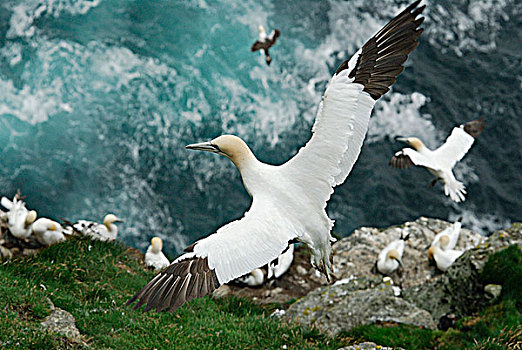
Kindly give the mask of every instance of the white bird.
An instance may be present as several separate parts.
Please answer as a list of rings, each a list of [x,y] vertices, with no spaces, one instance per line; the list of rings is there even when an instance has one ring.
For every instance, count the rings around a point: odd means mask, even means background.
[[[31,226],[37,218],[37,213],[33,210],[29,211],[26,207],[24,202],[16,196],[12,201],[5,197],[1,198],[0,203],[9,211],[6,213],[8,220],[8,228],[12,235],[17,238],[24,239],[30,236],[32,231]]]
[[[273,30],[268,36],[262,24],[258,27],[259,31],[259,39],[252,45],[251,50],[253,52],[260,50],[264,53],[267,65],[270,65],[272,59],[269,54],[269,48],[273,46],[276,42],[281,32],[277,29]]]
[[[458,241],[461,229],[462,223],[462,216],[460,219],[442,231],[437,234],[431,244],[431,246],[437,245],[443,250],[454,249]]]
[[[445,195],[449,196],[453,201],[458,202],[464,201],[466,192],[464,184],[456,179],[452,171],[455,164],[463,158],[473,144],[475,139],[484,130],[484,120],[480,118],[454,128],[451,134],[443,145],[433,151],[426,147],[417,137],[400,138],[396,140],[406,142],[415,149],[405,148],[397,152],[389,163],[394,167],[404,169],[414,165],[424,167],[431,173],[435,175],[435,179],[430,182],[429,187],[433,187],[439,179],[444,185],[444,189]]]
[[[113,214],[108,214],[104,217],[103,224],[85,220],[81,220],[71,225],[70,224],[71,228],[66,230],[65,234],[71,234],[74,232],[80,233],[81,235],[88,236],[94,239],[104,241],[110,241],[115,240],[118,232],[118,228],[115,223],[124,221],[117,217]]]
[[[428,251],[428,260],[435,260],[438,269],[442,271],[446,271],[455,261],[458,258],[464,253],[463,251],[451,249],[443,250],[437,245],[430,247]]]
[[[294,253],[294,244],[290,244],[287,250],[280,255],[277,259],[270,263],[265,266],[265,268],[257,268],[252,271],[246,275],[240,277],[234,280],[235,282],[246,285],[251,286],[259,286],[263,284],[266,280],[278,278],[288,271],[293,261]]]
[[[148,248],[145,255],[145,264],[150,267],[152,267],[156,270],[160,270],[171,264],[168,259],[162,251],[163,244],[161,238],[157,237],[153,237],[151,240],[151,244]]]
[[[252,287],[254,287],[262,285],[265,281],[266,274],[264,270],[260,268],[255,269],[249,273],[234,280],[235,282],[246,285]]]
[[[210,293],[222,284],[226,283],[274,260],[294,241],[300,241],[310,248],[313,265],[329,278],[332,264],[331,243],[334,239],[330,233],[334,223],[326,214],[325,208],[334,188],[344,182],[358,157],[367,131],[370,115],[377,99],[385,93],[404,69],[402,65],[411,51],[418,45],[417,40],[423,30],[418,28],[425,18],[416,18],[424,8],[418,0],[394,18],[373,37],[348,61],[342,63],[331,78],[319,107],[311,139],[294,157],[284,164],[277,166],[267,164],[258,160],[244,141],[237,136],[223,135],[210,141],[186,146],[189,149],[213,152],[229,158],[239,170],[245,187],[252,198],[251,206],[242,219],[234,221],[219,228],[217,232],[192,244],[167,268],[160,273],[130,300],[128,304],[138,299],[135,308],[147,303],[145,310],[175,310],[187,301]]]
[[[62,227],[59,223],[54,221],[47,218],[40,218],[34,222],[32,226],[32,231],[37,241],[43,245],[46,246],[60,242],[65,240]]]
[[[391,242],[379,253],[377,261],[377,270],[384,275],[388,275],[394,272],[399,266],[403,267],[402,258],[404,252],[405,244],[405,240],[407,240],[408,236]]]

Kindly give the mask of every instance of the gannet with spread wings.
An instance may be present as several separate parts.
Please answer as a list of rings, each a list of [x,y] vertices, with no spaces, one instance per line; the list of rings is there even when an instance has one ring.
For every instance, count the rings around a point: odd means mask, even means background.
[[[138,299],[134,309],[146,303],[145,310],[172,311],[181,306],[184,302],[210,293],[222,284],[247,273],[274,260],[287,248],[290,242],[299,241],[304,243],[311,249],[313,265],[329,277],[331,270],[331,244],[334,240],[330,233],[334,222],[326,214],[325,208],[334,188],[344,182],[358,157],[368,126],[370,115],[376,100],[386,93],[404,68],[402,65],[418,44],[417,40],[423,30],[418,28],[425,18],[418,17],[424,8],[418,0],[410,5],[363,45],[351,59],[342,63],[331,78],[320,104],[310,140],[296,155],[284,164],[277,166],[266,164],[258,160],[244,141],[236,136],[224,135],[207,142],[189,145],[188,149],[213,152],[229,158],[239,170],[245,187],[252,198],[251,206],[242,219],[224,225],[213,234],[194,243],[168,267],[161,272],[129,300],[128,305]]]

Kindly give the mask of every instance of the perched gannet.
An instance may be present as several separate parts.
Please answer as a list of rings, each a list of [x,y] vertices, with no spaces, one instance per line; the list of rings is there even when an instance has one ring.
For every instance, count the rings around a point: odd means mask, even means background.
[[[31,226],[37,218],[37,213],[33,210],[29,211],[26,207],[24,202],[16,196],[12,201],[5,197],[1,198],[0,203],[9,211],[6,213],[8,220],[8,228],[12,235],[17,238],[22,239],[29,237],[32,231]]]
[[[35,237],[39,243],[46,246],[60,242],[65,240],[62,227],[59,223],[54,221],[47,218],[40,218],[34,222],[32,226],[32,231]]]
[[[264,54],[267,65],[270,65],[272,59],[269,54],[269,48],[273,46],[276,42],[276,41],[280,34],[280,31],[277,29],[273,30],[270,35],[267,36],[267,34],[263,26],[260,25],[258,28],[259,30],[259,38],[252,46],[250,51],[254,52],[262,49]]]
[[[431,246],[437,245],[443,250],[454,249],[458,241],[462,224],[462,216],[456,222],[442,231],[437,234],[431,244]]]
[[[162,251],[163,244],[161,238],[157,237],[152,237],[151,244],[148,248],[145,255],[145,263],[147,266],[152,267],[156,270],[160,270],[169,265],[170,263],[169,261]]]
[[[480,118],[454,128],[451,134],[443,145],[433,151],[429,149],[417,137],[397,138],[398,141],[402,141],[407,143],[415,149],[405,148],[397,152],[390,161],[390,165],[396,168],[404,169],[414,165],[424,167],[431,173],[435,175],[435,179],[430,182],[429,187],[433,187],[439,179],[444,185],[444,193],[456,202],[464,201],[466,192],[464,184],[456,180],[452,170],[456,163],[464,157],[473,144],[475,139],[484,130],[484,120]]]
[[[265,281],[266,274],[264,270],[260,268],[255,269],[249,273],[234,280],[235,282],[246,285],[252,287],[254,287],[262,285]]]
[[[428,253],[428,260],[434,260],[436,264],[438,269],[442,271],[446,271],[454,262],[455,260],[463,254],[463,251],[450,249],[442,250],[438,245],[434,245],[429,248]],[[445,239],[448,236],[446,236],[441,239]]]
[[[293,261],[294,249],[294,244],[290,244],[287,250],[276,259],[262,268],[257,268],[252,271],[246,275],[240,277],[234,280],[234,281],[238,283],[243,284],[250,286],[258,286],[263,284],[265,280],[274,279],[278,278],[288,271]]]
[[[186,146],[187,149],[212,152],[229,158],[239,170],[245,187],[252,198],[251,206],[242,219],[234,221],[219,228],[217,232],[190,245],[181,256],[152,280],[127,303],[139,300],[135,308],[147,303],[145,310],[175,310],[185,302],[210,293],[222,284],[248,273],[274,260],[294,241],[300,241],[310,248],[313,265],[329,278],[332,266],[331,243],[334,239],[330,233],[334,223],[326,214],[325,208],[334,188],[345,181],[359,155],[368,126],[370,115],[376,100],[386,93],[404,68],[402,65],[418,44],[417,40],[423,30],[418,28],[425,18],[417,18],[424,8],[417,0],[393,19],[359,49],[351,59],[342,63],[331,78],[319,107],[311,139],[294,157],[284,164],[277,166],[266,164],[258,160],[244,141],[237,136],[229,135],[220,136],[210,141]]]
[[[410,235],[406,235],[405,237],[391,242],[379,253],[377,261],[377,270],[384,275],[388,275],[394,272],[399,266],[403,266],[402,260],[401,260],[404,252],[405,244],[405,240],[407,240]]]
[[[67,230],[66,234],[71,234],[74,232],[76,232],[86,236],[90,236],[91,238],[103,241],[110,241],[115,239],[118,233],[118,229],[115,223],[124,221],[117,217],[113,214],[108,214],[104,217],[103,224],[98,223],[84,220],[80,220],[76,223],[70,225],[71,229]]]

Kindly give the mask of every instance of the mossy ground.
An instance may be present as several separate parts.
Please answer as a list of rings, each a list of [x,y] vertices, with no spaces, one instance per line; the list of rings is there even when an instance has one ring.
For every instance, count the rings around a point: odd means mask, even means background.
[[[131,296],[153,277],[154,273],[145,269],[134,251],[118,243],[107,243],[81,238],[74,238],[46,249],[36,256],[19,258],[0,263],[0,346],[5,348],[28,349],[81,348],[83,344],[73,342],[60,335],[43,331],[40,323],[51,312],[48,298],[57,306],[73,314],[84,342],[92,348],[133,349],[228,349],[280,349],[284,347],[299,349],[335,349],[360,340],[373,341],[380,345],[399,346],[409,349],[435,348],[448,349],[472,347],[479,349],[496,349],[495,344],[503,344],[520,336],[522,317],[513,293],[504,292],[502,302],[486,309],[477,315],[458,322],[457,329],[446,332],[424,330],[412,327],[376,325],[361,327],[335,338],[330,338],[315,331],[286,325],[269,317],[276,305],[260,306],[246,299],[231,297],[220,299],[204,298],[193,301],[173,313],[145,313],[141,310],[134,311],[124,304]],[[508,285],[511,278],[517,278],[516,273],[505,274],[507,280],[496,282]],[[496,263],[497,268],[503,270],[502,263]],[[521,254],[511,249],[510,254]]]

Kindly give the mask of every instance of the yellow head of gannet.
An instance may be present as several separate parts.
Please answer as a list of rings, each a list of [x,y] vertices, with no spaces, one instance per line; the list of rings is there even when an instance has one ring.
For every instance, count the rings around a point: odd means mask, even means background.
[[[439,240],[441,249],[446,249],[448,246],[450,242],[450,239],[448,235],[442,235]]]
[[[398,262],[400,266],[403,266],[400,255],[398,251],[394,249],[393,249],[388,252],[387,257],[388,259],[392,259]]]
[[[37,217],[37,212],[34,210],[32,210],[28,212],[25,219],[25,226],[27,227],[34,223]]]
[[[161,238],[157,237],[153,237],[151,240],[151,247],[152,247],[151,251],[154,253],[158,253],[162,251],[162,248],[163,244]]]
[[[409,137],[407,138],[399,137],[395,139],[398,141],[405,142],[407,143],[418,151],[419,151],[426,147],[425,146],[423,143],[419,138],[415,137]]]
[[[246,143],[240,138],[234,135],[222,135],[208,142],[192,144],[186,146],[187,149],[205,151],[216,153],[224,156],[230,159],[240,171],[248,161],[255,160],[255,156],[254,155]]]
[[[107,228],[110,232],[111,231],[113,230],[115,225],[112,225],[116,222],[123,222],[123,220],[122,220],[113,214],[107,214],[104,218],[103,223]]]

